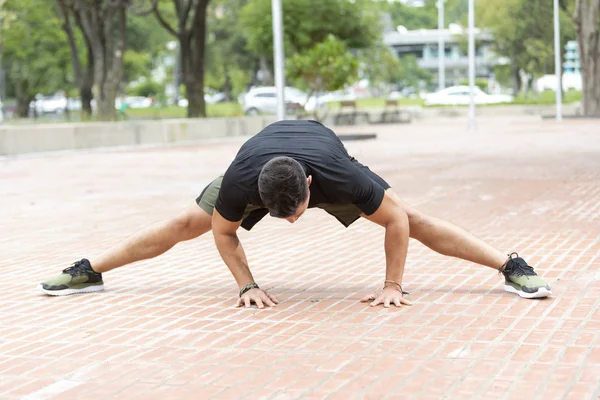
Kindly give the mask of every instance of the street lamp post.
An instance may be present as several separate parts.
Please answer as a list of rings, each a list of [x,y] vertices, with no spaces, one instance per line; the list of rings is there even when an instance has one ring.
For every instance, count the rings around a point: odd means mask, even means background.
[[[555,62],[556,88],[556,120],[558,121],[562,120],[562,90],[561,67],[560,33],[559,12],[559,5],[558,0],[554,0],[554,42]]]
[[[468,7],[468,22],[469,26],[468,31],[468,47],[469,69],[469,90],[470,96],[468,117],[469,115],[469,131],[472,132],[476,130],[475,121],[475,103],[474,99],[475,73],[475,38],[474,15],[474,0],[469,0]]]
[[[274,65],[275,81],[277,97],[277,119],[281,120],[285,119],[285,106],[284,89],[285,85],[284,66],[283,32],[282,11],[281,0],[272,0],[272,11],[274,47]]]
[[[444,31],[444,0],[438,0],[437,4],[438,10],[438,71],[438,78],[439,90],[445,89],[445,54]]]

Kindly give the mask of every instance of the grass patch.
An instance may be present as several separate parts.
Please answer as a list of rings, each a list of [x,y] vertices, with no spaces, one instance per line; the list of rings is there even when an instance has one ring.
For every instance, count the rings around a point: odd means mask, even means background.
[[[526,97],[522,93],[517,96],[512,104],[521,105],[550,105],[556,103],[556,97],[555,92],[550,90],[545,91],[540,93],[535,97],[531,94]],[[575,103],[581,101],[581,91],[571,90],[563,93],[562,103],[567,104]]]
[[[166,107],[154,107],[142,109],[127,109],[127,115],[133,118],[161,119],[178,118],[183,118],[187,116],[187,107],[168,106]],[[206,105],[207,117],[228,117],[243,116],[242,106],[236,102],[223,102],[225,103],[209,104]]]

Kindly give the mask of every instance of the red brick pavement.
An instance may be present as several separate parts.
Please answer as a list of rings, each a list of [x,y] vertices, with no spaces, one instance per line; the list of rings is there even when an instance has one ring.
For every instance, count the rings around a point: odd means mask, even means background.
[[[0,271],[2,318],[0,322],[0,398],[5,399],[321,399],[461,399],[465,398],[540,399],[596,399],[600,392],[600,128],[594,121],[542,121],[532,118],[481,118],[478,133],[468,134],[465,119],[419,122],[411,125],[346,128],[340,132],[377,131],[378,140],[346,144],[357,158],[385,177],[405,200],[426,212],[450,219],[503,250],[521,252],[552,285],[554,297],[543,301],[524,300],[502,291],[502,279],[490,269],[436,254],[411,240],[404,283],[414,306],[400,309],[369,308],[358,299],[381,285],[384,271],[383,229],[361,220],[347,230],[320,210],[311,210],[295,225],[269,218],[241,237],[258,283],[279,297],[281,304],[273,309],[235,309],[237,287],[208,236],[181,244],[165,255],[105,274],[106,292],[50,299],[35,291],[36,284],[81,257],[93,255],[147,224],[169,216],[191,203],[206,183],[224,170],[242,139],[181,147],[98,151],[0,159],[1,204]]]

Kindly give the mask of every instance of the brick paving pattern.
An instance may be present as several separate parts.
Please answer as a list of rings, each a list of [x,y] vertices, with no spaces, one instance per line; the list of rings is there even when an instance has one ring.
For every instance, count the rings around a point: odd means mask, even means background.
[[[600,395],[600,136],[599,122],[578,120],[557,122],[528,118],[488,117],[478,120],[478,133],[467,133],[465,119],[440,119],[396,126],[345,127],[338,132],[378,132],[378,140],[346,143],[350,152],[388,180],[404,200],[426,212],[453,221],[505,251],[519,251],[551,285],[555,296],[545,300],[524,300],[503,291],[503,279],[491,269],[438,255],[411,239],[404,283],[413,307],[372,309],[358,299],[381,286],[384,275],[383,229],[363,220],[346,229],[321,210],[311,210],[294,225],[267,217],[252,232],[239,234],[258,283],[281,299],[276,309],[235,309],[237,287],[208,235],[179,245],[165,255],[109,272],[104,276],[106,289],[103,293],[51,298],[37,292],[36,283],[57,273],[77,259],[92,256],[146,225],[170,216],[190,204],[203,187],[224,170],[244,139],[239,138],[190,146],[81,152],[0,159],[1,244],[0,399],[457,399],[597,399]]]

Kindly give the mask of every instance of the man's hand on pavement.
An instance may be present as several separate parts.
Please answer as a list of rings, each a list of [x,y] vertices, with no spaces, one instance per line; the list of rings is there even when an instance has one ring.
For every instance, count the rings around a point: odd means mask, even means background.
[[[380,304],[383,304],[385,308],[389,308],[391,304],[393,304],[398,307],[402,305],[412,305],[412,303],[402,297],[402,293],[396,288],[391,286],[387,286],[378,295],[377,293],[370,295],[368,295],[361,299],[361,302],[367,302],[371,301],[370,306],[374,307]]]
[[[245,306],[247,308],[251,307],[251,304],[256,304],[259,309],[263,309],[265,305],[272,307],[279,303],[277,299],[274,295],[272,295],[261,289],[256,288],[250,290],[243,294],[237,302],[237,307]]]

